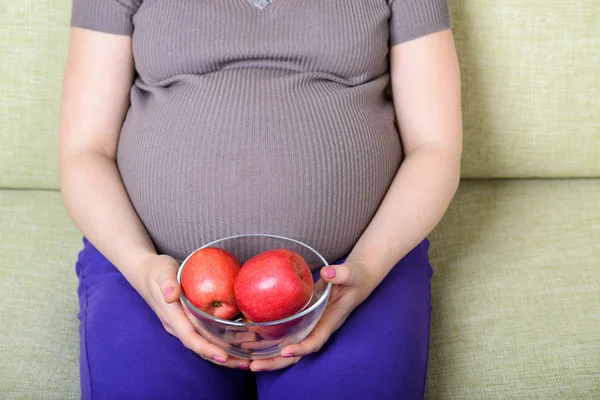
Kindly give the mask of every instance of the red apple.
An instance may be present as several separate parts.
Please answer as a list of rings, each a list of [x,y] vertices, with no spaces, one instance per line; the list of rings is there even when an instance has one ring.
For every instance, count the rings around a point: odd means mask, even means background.
[[[253,257],[244,264],[238,274],[235,284],[235,297],[240,310],[245,317],[255,322],[264,322],[282,319],[293,315],[301,311],[308,303],[312,295],[314,283],[310,270],[306,262],[299,254],[287,249],[278,249],[261,253]]]
[[[291,321],[270,326],[252,326],[248,328],[249,331],[259,335],[262,339],[267,340],[277,340],[289,335],[294,331],[295,327],[301,323],[303,319],[295,319]],[[245,317],[244,316],[243,322],[250,323],[254,322]]]
[[[240,263],[237,258],[230,253],[222,249],[211,247],[197,250],[187,261],[183,269],[181,277],[181,284],[183,292],[192,304],[202,311],[221,319],[231,319],[240,312],[235,300],[234,287],[236,277],[240,268]]]

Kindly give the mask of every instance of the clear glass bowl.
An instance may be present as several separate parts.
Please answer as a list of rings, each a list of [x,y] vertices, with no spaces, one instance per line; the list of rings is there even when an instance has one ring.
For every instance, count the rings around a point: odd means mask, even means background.
[[[247,323],[238,318],[234,320],[223,320],[203,312],[194,306],[186,297],[182,290],[180,299],[183,306],[197,332],[210,342],[222,348],[229,354],[238,358],[251,359],[271,358],[278,355],[285,346],[299,342],[308,336],[322,315],[327,303],[331,290],[332,283],[325,284],[322,280],[315,284],[312,297],[307,307],[301,312],[293,316],[281,320],[262,323]],[[313,272],[329,264],[316,250],[299,241],[281,236],[261,234],[248,234],[228,237],[211,242],[201,247],[217,247],[228,251],[235,255],[242,264],[250,258],[259,253],[269,250],[284,248],[294,251],[303,257]],[[191,255],[184,260],[179,269],[177,278],[180,283],[182,271]],[[318,273],[313,275],[318,277]]]

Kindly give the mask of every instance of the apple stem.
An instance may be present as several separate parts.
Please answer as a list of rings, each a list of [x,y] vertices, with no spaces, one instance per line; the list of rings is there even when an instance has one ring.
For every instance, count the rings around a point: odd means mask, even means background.
[[[213,306],[216,307],[221,307],[221,302],[219,301],[215,301],[214,303],[213,301]]]

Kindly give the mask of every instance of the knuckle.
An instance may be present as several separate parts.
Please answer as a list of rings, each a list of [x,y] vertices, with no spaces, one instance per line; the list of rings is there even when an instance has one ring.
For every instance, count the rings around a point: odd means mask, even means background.
[[[163,310],[159,310],[157,313],[158,316],[163,325],[170,326],[169,319],[167,313]]]
[[[187,336],[182,336],[184,337],[180,337],[180,340],[184,346],[185,347],[188,349],[193,350],[193,343],[191,339]]]
[[[320,351],[323,345],[323,340],[322,342],[319,338],[318,342],[317,340],[312,347],[312,352],[316,352]]]
[[[175,336],[175,332],[173,330],[169,325],[165,325],[163,324],[164,327],[167,332],[171,335]]]

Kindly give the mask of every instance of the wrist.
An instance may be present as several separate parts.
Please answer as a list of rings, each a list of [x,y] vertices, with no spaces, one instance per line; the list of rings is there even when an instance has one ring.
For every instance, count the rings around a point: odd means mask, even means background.
[[[381,240],[373,240],[374,238],[363,235],[348,257],[347,261],[361,265],[366,272],[367,285],[371,287],[371,290],[378,286],[396,264],[406,253],[397,247],[393,247]]]
[[[361,302],[370,295],[372,291],[376,288],[383,278],[384,276],[379,276],[378,271],[379,269],[373,266],[371,260],[356,256],[350,255],[345,263],[349,268],[354,269],[356,274],[357,272],[360,277],[357,286],[359,302]]]
[[[127,269],[127,274],[123,274],[127,280],[131,285],[144,299],[148,300],[149,287],[151,282],[152,266],[156,264],[156,260],[160,257],[158,254],[150,252],[145,252],[136,255],[131,261],[131,263]]]

